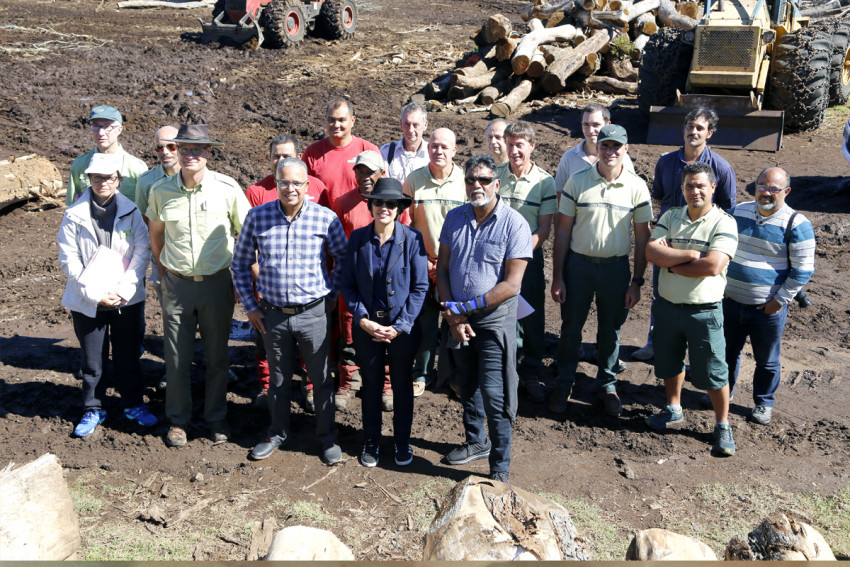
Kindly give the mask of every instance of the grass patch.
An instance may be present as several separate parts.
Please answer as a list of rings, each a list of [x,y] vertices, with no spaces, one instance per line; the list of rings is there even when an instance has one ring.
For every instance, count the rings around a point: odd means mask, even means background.
[[[412,520],[414,531],[419,534],[424,534],[436,515],[439,505],[455,484],[447,479],[432,479],[418,486],[410,492],[402,494],[401,498],[407,507],[408,513]]]
[[[845,124],[850,114],[850,102],[841,106],[835,106],[827,108],[825,116],[827,122],[836,121],[841,125]]]
[[[846,488],[836,494],[828,495],[817,493],[804,493],[795,495],[801,509],[807,513],[812,520],[813,526],[820,531],[836,556],[845,559],[850,559],[850,488]]]
[[[72,502],[74,509],[81,521],[92,521],[94,516],[99,513],[103,505],[103,501],[92,493],[85,485],[91,479],[91,475],[80,475],[69,489]]]
[[[585,538],[590,549],[591,559],[595,561],[621,561],[625,559],[626,551],[631,540],[631,530],[626,526],[619,525],[605,514],[603,510],[594,504],[583,499],[564,500],[559,494],[549,493],[539,493],[541,497],[551,500],[565,508],[569,513],[576,527],[578,533]]]
[[[321,506],[315,503],[306,501],[297,501],[293,503],[289,503],[286,499],[279,499],[273,503],[284,508],[285,521],[291,521],[298,524],[310,524],[324,528],[333,527],[336,523],[336,518],[322,510]]]
[[[199,538],[196,534],[178,530],[173,532],[174,537],[155,536],[145,532],[136,533],[135,530],[128,530],[126,526],[115,525],[94,529],[86,535],[82,553],[86,561],[149,561],[172,560],[191,561],[193,550]]]

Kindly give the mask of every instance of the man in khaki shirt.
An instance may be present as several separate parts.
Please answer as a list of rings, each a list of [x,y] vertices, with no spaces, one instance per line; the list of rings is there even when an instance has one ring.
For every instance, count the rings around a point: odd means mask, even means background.
[[[207,169],[212,147],[225,145],[210,140],[208,127],[204,125],[181,125],[176,138],[164,141],[177,143],[181,168],[179,174],[164,179],[152,186],[147,213],[152,247],[162,279],[162,294],[166,373],[166,415],[172,423],[165,440],[169,446],[181,446],[187,443],[186,428],[192,417],[191,381],[190,376],[196,329],[200,329],[207,365],[204,416],[209,426],[212,439],[216,442],[226,442],[229,432],[225,418],[229,360],[227,348],[235,300],[230,270],[235,241],[250,207],[239,185],[230,177]]]

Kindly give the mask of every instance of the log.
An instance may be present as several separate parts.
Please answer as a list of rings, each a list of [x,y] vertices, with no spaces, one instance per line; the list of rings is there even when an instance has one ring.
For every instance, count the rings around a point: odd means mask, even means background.
[[[479,89],[471,87],[464,87],[455,85],[449,88],[447,92],[446,98],[450,101],[454,101],[459,99],[463,99],[467,98],[476,93]]]
[[[495,59],[496,49],[496,45],[492,45],[488,48],[479,52],[477,59],[474,63],[468,66],[457,69],[453,72],[453,76],[465,76],[469,77],[481,75],[485,73],[497,63]],[[449,83],[454,86],[454,78],[452,78]]]
[[[564,25],[551,28],[544,28],[539,20],[530,20],[529,25],[533,30],[525,35],[518,46],[511,60],[512,69],[515,74],[520,75],[524,74],[527,70],[533,55],[537,48],[541,44],[548,43],[569,41],[575,36],[577,31],[575,27],[571,25]]]
[[[535,85],[531,80],[524,79],[502,100],[493,104],[490,109],[491,113],[496,116],[506,118],[510,117],[525,100],[526,100],[533,90]]]
[[[429,99],[441,98],[446,95],[450,86],[451,75],[449,74],[427,84],[425,88],[426,94]]]
[[[563,90],[569,77],[583,65],[588,54],[597,52],[608,43],[610,35],[606,30],[598,30],[586,41],[572,49],[570,56],[554,61],[548,68],[540,82],[547,92],[554,94]]]
[[[547,63],[543,51],[538,48],[534,53],[526,73],[529,77],[538,78],[542,76],[546,69],[548,64]]]
[[[554,14],[561,12],[573,4],[574,0],[563,0],[563,1],[550,4],[545,4],[536,2],[522,11],[520,15],[523,21],[527,22],[534,18],[542,20],[549,18]]]
[[[492,44],[511,35],[512,27],[508,18],[501,14],[495,14],[487,18],[484,27],[484,39],[487,43]]]
[[[654,10],[658,9],[660,0],[644,0],[633,5],[624,3],[622,8],[618,10],[611,8],[613,2],[608,4],[609,11],[601,12],[597,12],[592,15],[598,19],[614,21],[621,25],[625,25]]]
[[[542,52],[543,52],[547,65],[558,59],[569,56],[573,50],[572,48],[564,48],[551,45],[545,45],[540,47]]]
[[[601,58],[598,53],[591,53],[586,56],[584,64],[574,73],[583,77],[588,77],[596,73],[601,67]]]
[[[658,17],[662,24],[666,26],[686,30],[691,30],[696,27],[697,21],[681,14],[676,10],[671,0],[660,0],[658,11]]]
[[[622,81],[611,77],[601,76],[589,76],[584,81],[584,85],[593,90],[613,94],[637,94],[637,82],[632,82]]]
[[[683,2],[679,2],[676,6],[677,11],[681,14],[693,19],[699,19],[700,10],[699,6],[696,2],[690,1],[685,1]]]
[[[4,561],[27,560],[53,561],[74,559],[81,542],[79,523],[61,467],[56,456],[52,454],[46,454],[36,460],[11,471],[0,474],[0,556]]]
[[[512,33],[512,36],[499,41],[496,46],[496,59],[499,61],[506,61],[510,59],[515,51],[521,39],[518,34],[514,35]]]
[[[464,89],[478,91],[506,77],[509,73],[508,69],[504,66],[488,70],[485,74],[471,77],[467,76],[455,76],[456,82],[452,87],[460,87]]]
[[[649,39],[649,35],[643,34],[639,34],[633,42],[634,47],[632,55],[632,59],[638,59],[642,53]]]
[[[9,160],[0,161],[0,210],[20,202],[36,199],[43,199],[49,202],[62,197],[65,189],[62,177],[58,169],[46,158],[32,154]]]
[[[555,12],[549,16],[546,22],[545,27],[550,28],[565,24],[570,22],[564,22],[566,16],[563,10]]]
[[[504,80],[484,88],[479,94],[478,102],[483,105],[490,106],[499,98],[503,96],[511,90],[512,85],[509,80]]]
[[[649,12],[641,15],[636,19],[633,27],[637,32],[639,34],[652,35],[658,31],[658,26],[655,20],[655,16]]]

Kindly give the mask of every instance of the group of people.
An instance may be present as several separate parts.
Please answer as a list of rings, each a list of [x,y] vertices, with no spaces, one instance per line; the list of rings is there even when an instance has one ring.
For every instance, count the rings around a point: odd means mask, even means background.
[[[463,408],[464,441],[444,457],[453,466],[488,457],[492,479],[509,481],[511,437],[520,392],[557,413],[567,413],[582,349],[582,329],[594,301],[597,314],[596,380],[603,411],[618,418],[623,408],[617,390],[620,328],[640,298],[647,262],[653,264],[652,319],[648,342],[633,358],[653,361],[667,393],[667,408],[645,420],[656,431],[684,420],[680,393],[687,373],[715,410],[714,451],[731,456],[736,450],[727,414],[744,342],[751,339],[755,361],[753,421],[768,424],[780,378],[780,343],[788,306],[813,273],[814,237],[811,223],[784,204],[792,183],[782,168],[767,168],[755,182],[755,201],[736,206],[736,178],[730,164],[707,147],[718,121],[712,109],[696,108],[684,120],[684,147],[659,159],[651,191],[635,171],[628,154],[628,134],[601,104],[589,104],[582,113],[583,141],[563,155],[554,178],[534,162],[535,130],[527,121],[494,120],[484,131],[490,155],[476,155],[457,166],[455,133],[438,127],[426,138],[428,111],[414,102],[401,108],[401,139],[378,147],[352,134],[356,118],[352,101],[337,97],[325,109],[328,136],[301,151],[298,139],[281,134],[268,145],[272,174],[243,191],[235,180],[206,167],[216,145],[206,125],[164,126],[154,136],[159,164],[149,171],[118,144],[123,118],[112,106],[95,107],[89,117],[95,148],[72,163],[65,216],[59,234],[60,262],[69,279],[63,303],[71,311],[83,354],[83,416],[74,434],[89,436],[105,418],[103,372],[111,341],[116,383],[126,417],[148,427],[158,422],[143,403],[139,356],[144,327],[145,276],[149,258],[162,312],[166,374],[167,445],[185,446],[192,410],[190,374],[196,330],[200,330],[206,362],[204,417],[214,442],[227,442],[226,399],[229,365],[227,346],[235,302],[240,300],[256,336],[259,379],[271,422],[266,436],[251,450],[251,459],[266,459],[289,440],[292,373],[303,366],[306,403],[314,413],[321,460],[330,465],[341,461],[334,411],[350,402],[352,390],[360,387],[364,440],[360,461],[367,468],[379,464],[383,411],[393,411],[393,458],[400,467],[412,462],[411,432],[415,399],[436,378],[458,392]],[[556,381],[548,393],[539,379],[544,357],[546,284],[542,248],[554,231],[551,298],[562,307]],[[121,260],[122,270],[107,270],[108,251]],[[653,231],[653,201],[662,209]]]

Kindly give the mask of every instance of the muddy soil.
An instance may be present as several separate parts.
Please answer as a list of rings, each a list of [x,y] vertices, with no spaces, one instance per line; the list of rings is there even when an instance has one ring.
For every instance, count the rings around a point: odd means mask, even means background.
[[[331,469],[320,464],[312,435],[314,418],[294,402],[292,443],[262,463],[248,462],[247,453],[262,437],[269,418],[250,403],[257,390],[252,348],[237,321],[230,348],[236,380],[228,396],[233,442],[215,446],[204,437],[201,416],[187,448],[169,450],[162,442],[163,427],[148,431],[128,425],[115,411],[92,438],[69,437],[81,413],[80,386],[73,374],[79,357],[69,314],[58,304],[66,281],[58,266],[55,239],[63,211],[28,204],[0,213],[0,386],[7,415],[0,422],[0,464],[29,462],[48,451],[57,454],[75,487],[96,492],[104,504],[83,511],[84,542],[89,550],[120,532],[190,546],[170,557],[217,560],[249,557],[254,523],[272,517],[278,525],[305,523],[332,528],[360,559],[421,559],[422,534],[447,486],[471,474],[487,474],[486,460],[449,468],[439,458],[462,439],[461,408],[442,391],[429,391],[417,401],[413,428],[414,464],[402,470],[385,457],[378,468],[367,470],[356,462],[361,445],[359,403],[337,413],[344,463]],[[86,118],[92,105],[112,104],[125,113],[124,148],[153,165],[153,131],[166,123],[205,122],[226,147],[216,152],[210,167],[233,176],[244,186],[267,174],[267,140],[279,133],[293,133],[306,144],[324,136],[323,107],[335,95],[350,96],[357,108],[356,134],[379,144],[398,138],[398,108],[427,81],[447,71],[472,45],[469,40],[485,14],[503,12],[520,25],[516,3],[460,0],[436,4],[375,0],[363,3],[356,38],[343,43],[312,36],[292,51],[249,50],[200,45],[197,16],[209,18],[207,10],[118,10],[113,0],[63,0],[49,3],[7,0],[0,9],[0,158],[35,153],[49,157],[65,175],[72,160],[91,147]],[[818,242],[816,273],[807,290],[815,306],[802,310],[793,306],[783,341],[783,380],[772,425],[761,427],[745,421],[751,402],[752,355],[745,356],[741,383],[731,409],[738,454],[723,460],[709,455],[712,413],[698,410],[695,390],[685,393],[686,424],[666,434],[650,433],[642,421],[665,401],[663,390],[648,364],[630,360],[630,353],[644,344],[650,314],[647,296],[633,311],[622,332],[621,358],[629,364],[619,385],[625,413],[618,422],[605,417],[593,400],[594,365],[581,363],[576,394],[565,419],[523,399],[514,433],[512,481],[525,489],[593,502],[625,542],[630,530],[669,525],[676,519],[700,525],[717,520],[724,511],[692,496],[710,483],[743,486],[764,482],[789,494],[811,491],[831,495],[850,485],[850,373],[850,299],[845,289],[850,257],[850,166],[841,157],[839,141],[845,116],[835,112],[819,131],[786,137],[779,153],[722,151],[738,173],[738,202],[752,199],[753,181],[762,168],[780,164],[794,176],[788,202],[813,221]],[[579,109],[593,98],[612,105],[614,121],[627,127],[633,142],[629,151],[640,174],[650,181],[658,155],[672,148],[644,144],[646,126],[633,99],[573,95],[538,101],[524,111],[539,135],[536,162],[553,172],[562,152],[580,141]],[[150,408],[162,418],[165,398],[154,387],[163,374],[160,312],[156,301],[148,301],[145,370]],[[458,162],[482,150],[486,113],[432,112],[429,128],[447,126],[458,134]],[[208,504],[174,529],[136,519],[155,500],[170,517],[208,498]],[[547,347],[553,356],[559,325],[558,309],[547,304]],[[753,528],[760,520],[754,505],[743,503],[736,511]],[[195,399],[202,400],[203,358],[198,347]],[[305,502],[321,513],[298,513],[294,504]],[[593,313],[585,330],[585,341],[594,341]],[[550,382],[555,370],[549,358],[542,380]]]

